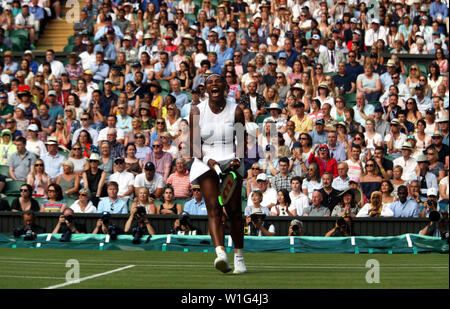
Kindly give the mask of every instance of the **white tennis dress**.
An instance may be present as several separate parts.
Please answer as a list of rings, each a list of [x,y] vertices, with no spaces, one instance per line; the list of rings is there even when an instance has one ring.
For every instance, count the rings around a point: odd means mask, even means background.
[[[210,108],[208,101],[203,102],[197,105],[200,112],[198,122],[202,144],[202,149],[203,161],[195,158],[190,171],[190,181],[192,183],[200,176],[211,169],[206,163],[211,159],[218,162],[222,171],[229,167],[232,160],[236,158],[235,145],[235,112],[238,105],[231,99],[227,97],[225,108],[218,114],[213,113]],[[237,171],[242,175],[243,169],[243,165],[241,165],[242,169],[241,168]]]

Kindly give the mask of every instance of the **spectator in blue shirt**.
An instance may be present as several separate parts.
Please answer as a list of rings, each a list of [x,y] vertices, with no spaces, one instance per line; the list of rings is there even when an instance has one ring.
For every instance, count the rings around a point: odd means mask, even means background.
[[[279,59],[281,53],[282,53],[286,54],[287,64],[288,66],[292,67],[299,54],[294,48],[293,50],[293,44],[292,39],[288,38],[286,38],[284,43],[284,47],[283,50],[279,51],[277,54],[277,59]]]
[[[99,44],[95,45],[94,49],[94,53],[102,52],[104,56],[105,60],[110,60],[115,61],[117,57],[117,53],[115,48],[113,44],[109,43],[105,35],[100,38]]]
[[[227,48],[227,40],[224,36],[219,39],[219,45],[220,47],[217,53],[217,62],[222,70],[226,61],[227,60],[232,60],[233,56],[234,50],[233,48]]]
[[[102,213],[105,211],[109,212],[112,214],[128,214],[128,208],[127,203],[125,200],[118,198],[118,186],[117,182],[112,181],[107,184],[107,190],[108,196],[99,202],[97,210],[97,213]]]
[[[170,82],[170,87],[172,91],[170,94],[176,99],[175,103],[178,109],[181,110],[185,105],[189,103],[189,101],[188,96],[180,91],[180,81],[177,79],[172,79]]]
[[[169,60],[169,56],[167,52],[161,52],[159,62],[158,62],[154,65],[155,79],[160,80],[164,80],[168,81],[174,79],[176,76],[177,71],[176,70],[176,66],[174,62],[170,61]]]
[[[112,25],[112,18],[109,14],[105,19],[105,26],[104,26],[99,29],[98,30],[95,35],[94,40],[97,41],[108,32],[109,29],[114,29],[114,33],[121,39],[123,39],[124,35],[120,29],[117,25]]]
[[[325,125],[324,121],[322,118],[318,119],[317,118],[315,125],[315,129],[309,133],[312,138],[312,141],[313,145],[317,145],[326,144],[328,143],[328,134],[329,133],[324,130]]]
[[[93,73],[93,81],[97,83],[102,82],[108,77],[109,73],[109,65],[104,62],[104,56],[102,52],[97,52],[96,55],[96,63],[90,67],[90,71],[91,69]]]
[[[192,184],[191,189],[193,193],[193,197],[192,199],[185,203],[183,210],[189,214],[192,215],[207,215],[207,211],[205,201],[202,195],[199,185],[193,185]]]
[[[415,218],[419,217],[418,211],[419,207],[418,203],[413,199],[408,197],[408,190],[406,186],[402,185],[398,188],[397,193],[399,200],[391,204],[390,207],[395,217],[415,217]]]
[[[437,20],[440,24],[442,24],[444,19],[448,16],[448,9],[447,5],[441,2],[441,0],[436,0],[432,3],[431,3],[429,12],[433,20]]]

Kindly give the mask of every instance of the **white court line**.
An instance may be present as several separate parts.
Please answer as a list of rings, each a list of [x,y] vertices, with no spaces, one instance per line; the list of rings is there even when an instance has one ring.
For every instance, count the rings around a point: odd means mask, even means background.
[[[13,278],[30,279],[50,279],[59,280],[63,280],[66,278],[60,277],[48,277],[30,276],[24,276],[6,275],[0,275],[0,278]]]
[[[344,269],[365,269],[365,265],[355,264],[342,264],[338,265],[334,264],[286,264],[282,265],[251,263],[247,263],[247,267],[251,268],[272,269]],[[137,264],[133,266],[141,267],[156,268],[162,267],[183,268],[210,268],[211,266],[203,264],[189,263],[180,263],[174,264],[165,262],[167,263],[141,264]],[[392,265],[382,266],[387,269],[389,268],[398,269],[407,269],[412,268],[417,270],[422,269],[448,269],[450,265],[440,264],[431,265],[427,264],[407,264],[399,265],[394,264]],[[13,264],[58,264],[56,265],[64,264],[64,262],[51,262],[25,261],[15,260]],[[86,266],[109,266],[120,265],[122,264],[100,263],[81,263]]]
[[[102,276],[108,275],[112,273],[118,272],[129,268],[135,267],[135,265],[129,265],[124,267],[113,270],[106,272],[89,276],[84,278],[82,278],[76,281],[72,281],[66,282],[62,284],[55,285],[48,287],[42,289],[54,289],[67,286],[75,283],[79,283],[83,281],[93,279]]]

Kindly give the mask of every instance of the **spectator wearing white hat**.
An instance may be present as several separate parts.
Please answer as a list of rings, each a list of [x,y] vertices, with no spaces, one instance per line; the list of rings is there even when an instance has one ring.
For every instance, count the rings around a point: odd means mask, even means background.
[[[367,47],[371,47],[374,43],[381,39],[382,40],[386,43],[387,43],[387,35],[388,31],[382,26],[380,26],[380,22],[378,18],[374,18],[371,22],[371,24],[370,29],[366,31],[365,36],[365,44]]]
[[[262,201],[260,202],[261,206],[267,207],[269,209],[277,204],[277,191],[273,188],[269,187],[269,183],[270,183],[266,174],[264,173],[260,173],[257,177],[256,179],[257,183],[257,191],[261,192],[262,194]],[[249,196],[247,202],[247,207],[252,206],[253,206],[253,201],[252,196],[254,193],[253,191]]]
[[[394,166],[400,165],[403,169],[403,173],[401,178],[406,181],[408,181],[412,179],[415,174],[416,170],[416,168],[418,165],[417,160],[412,157],[411,156],[413,149],[410,143],[406,142],[402,145],[401,150],[401,157],[398,158],[392,161]]]

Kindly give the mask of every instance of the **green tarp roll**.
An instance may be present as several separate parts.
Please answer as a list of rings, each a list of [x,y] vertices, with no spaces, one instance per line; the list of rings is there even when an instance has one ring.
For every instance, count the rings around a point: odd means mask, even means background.
[[[267,237],[245,236],[245,252],[307,253],[448,253],[449,247],[447,242],[437,237],[432,237],[413,234],[407,234],[399,236],[385,237],[312,237],[308,236],[294,237]],[[206,252],[215,252],[210,236],[155,235],[150,238],[142,236],[140,244],[132,244],[133,235],[120,235],[114,240],[110,239],[109,235],[85,234],[72,234],[70,242],[60,242],[62,234],[39,234],[36,240],[24,240],[24,236],[17,238],[0,233],[0,248],[38,248],[61,249],[108,250],[123,250],[134,251],[138,250],[165,251]],[[229,252],[233,249],[232,241],[226,235],[225,246]]]

